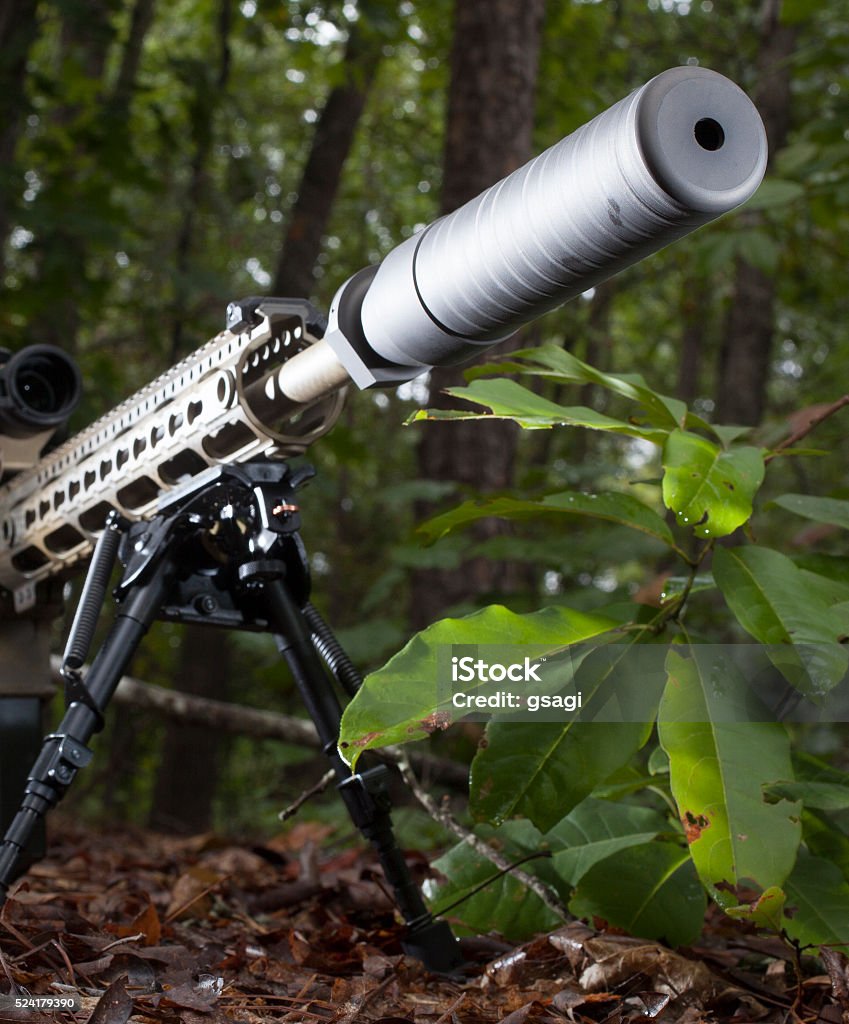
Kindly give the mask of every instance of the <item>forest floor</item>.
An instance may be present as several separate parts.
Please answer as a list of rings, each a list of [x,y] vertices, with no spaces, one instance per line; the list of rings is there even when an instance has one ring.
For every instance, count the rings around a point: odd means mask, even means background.
[[[609,1024],[653,1020],[667,1024],[743,1021],[849,1023],[849,970],[841,953],[826,954],[827,971],[817,960],[801,961],[789,945],[709,919],[701,946],[674,952],[659,945],[574,923],[518,946],[491,937],[462,940],[469,963],[462,977],[435,977],[401,952],[399,925],[367,851],[324,846],[328,827],[306,822],[262,846],[239,846],[210,835],[180,839],[138,830],[95,832],[62,818],[51,821],[50,853],[15,886],[0,916],[0,992],[76,998],[78,1010],[40,1014],[27,1010],[0,1010],[0,1021],[77,1021],[81,1024],[261,1022],[405,1024]],[[425,858],[412,854],[409,861],[420,879],[429,871]]]

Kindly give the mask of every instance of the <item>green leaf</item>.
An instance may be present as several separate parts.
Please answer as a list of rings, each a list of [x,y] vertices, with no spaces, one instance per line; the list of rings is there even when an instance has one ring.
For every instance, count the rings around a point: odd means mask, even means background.
[[[763,456],[760,450],[752,447],[742,447],[725,451],[698,435],[677,429],[669,435],[664,450],[663,498],[666,506],[675,512],[679,523],[690,526],[698,536],[720,537],[731,533],[750,518],[754,495],[762,483],[764,472]]]
[[[620,851],[594,865],[581,879],[568,909],[575,915],[587,919],[599,917],[635,936],[662,940],[673,946],[688,944],[697,938],[701,930],[706,904],[706,897],[686,849],[670,842],[651,842]]]
[[[549,930],[562,922],[537,896],[518,882],[512,874],[506,874],[499,877],[450,911],[451,918],[459,920],[472,930],[482,932],[497,931],[512,941],[519,941],[542,930]],[[436,886],[430,885],[427,894],[430,902],[436,911],[469,894],[498,872],[492,862],[476,852],[467,843],[459,843],[434,862],[434,866],[446,880]],[[512,821],[495,830],[483,825],[475,829],[478,835],[497,847],[501,853],[512,861],[546,847],[541,834],[528,821]],[[545,867],[551,862],[541,860],[524,863],[523,870],[546,877]]]
[[[467,502],[452,510],[428,520],[418,528],[428,543],[432,543],[455,529],[489,516],[514,520],[556,515],[577,515],[609,521],[640,531],[659,540],[668,546],[674,547],[674,539],[668,526],[656,512],[631,495],[614,493],[596,495],[568,491],[550,495],[536,501],[502,497],[480,502]]]
[[[770,647],[767,653],[788,680],[809,696],[816,697],[827,693],[844,677],[849,666],[849,651],[838,642],[847,630],[846,620],[827,604],[819,590],[808,582],[804,573],[786,556],[771,549],[750,545],[737,548],[717,548],[713,561],[714,578],[728,605],[744,629],[761,643],[769,645],[795,645],[783,653],[779,647]]]
[[[645,724],[629,722],[514,722],[492,721],[487,725],[486,746],[475,755],[471,770],[471,808],[477,818],[499,823],[513,816],[525,816],[541,829],[550,828],[628,760],[647,740],[650,730]]]
[[[830,811],[846,809],[849,805],[849,787],[831,782],[801,781],[779,781],[763,787],[764,796],[771,802],[785,800],[802,802],[807,807]]]
[[[541,653],[556,651],[614,628],[616,624],[602,616],[585,614],[563,607],[553,607],[529,614],[517,614],[501,606],[493,605],[464,618],[441,620],[413,637],[404,648],[380,669],[369,675],[342,715],[339,747],[344,757],[354,766],[363,750],[423,738],[463,717],[466,711],[456,708],[452,702],[454,690],[450,682],[450,652],[453,645],[531,645]]]
[[[574,886],[594,864],[627,847],[648,843],[660,833],[668,830],[668,824],[663,816],[653,809],[621,803],[615,803],[590,797],[579,804],[547,833],[546,838],[553,852],[553,864],[558,873],[569,885]]]
[[[680,400],[660,394],[647,386],[642,376],[638,374],[618,374],[606,373],[582,361],[563,348],[552,345],[544,345],[533,349],[527,349],[514,353],[515,358],[526,362],[525,371],[551,379],[582,385],[593,384],[640,404],[652,424],[670,429],[683,425],[687,412],[686,404]]]
[[[658,725],[659,738],[670,759],[670,783],[699,876],[707,887],[723,882],[736,885],[751,881],[763,888],[781,884],[792,869],[801,835],[796,803],[767,804],[761,786],[792,775],[789,737],[781,725],[764,721],[747,721],[751,713],[745,682],[713,647],[704,651],[691,647],[692,657],[685,658],[672,649],[667,657],[668,681],[660,706]]]
[[[493,417],[513,420],[526,429],[550,428],[557,426],[575,426],[645,439],[662,444],[668,432],[662,429],[646,428],[610,417],[585,407],[565,407],[543,398],[509,378],[488,380],[476,380],[466,387],[453,387],[446,390],[453,396],[489,409]],[[452,410],[420,410],[411,417],[409,422],[425,419],[479,419],[482,414]]]
[[[710,424],[709,428],[718,438],[721,442],[724,448],[729,448],[732,443],[742,436],[752,431],[752,426],[729,425],[717,424]]]
[[[837,867],[827,860],[809,855],[802,849],[793,873],[784,886],[787,896],[787,915],[784,926],[788,934],[803,944],[817,946],[826,944],[842,948],[844,952],[849,951],[849,885]]]
[[[778,506],[805,518],[819,522],[838,526],[845,529],[849,529],[849,501],[801,494],[788,493],[773,500],[769,505]]]
[[[571,689],[582,694],[582,721],[572,717],[564,721],[492,721],[487,725],[486,742],[477,753],[471,767],[471,807],[475,816],[497,823],[521,814],[543,830],[550,828],[630,759],[649,737],[664,679],[661,673],[639,670],[658,649],[632,644],[598,648],[585,656],[576,669]]]
[[[796,201],[804,196],[805,191],[803,186],[797,182],[771,177],[763,181],[755,194],[747,204],[747,209],[766,209],[786,205]]]
[[[786,895],[784,891],[775,885],[765,890],[754,903],[735,906],[725,907],[725,912],[732,918],[750,921],[759,928],[780,933],[783,926],[783,914],[786,901]]]
[[[834,821],[832,817],[805,808],[802,817],[804,840],[809,852],[815,856],[824,858],[836,865],[845,879],[849,882],[849,836]]]
[[[772,237],[765,231],[753,229],[739,231],[736,236],[737,251],[740,257],[755,267],[767,274],[774,272],[778,264],[781,252],[780,247]]]

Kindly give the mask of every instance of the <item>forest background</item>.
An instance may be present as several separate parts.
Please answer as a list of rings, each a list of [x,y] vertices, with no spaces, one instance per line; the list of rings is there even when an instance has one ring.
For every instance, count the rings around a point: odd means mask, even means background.
[[[379,258],[412,232],[481,190],[666,67],[694,62],[729,75],[753,96],[767,125],[771,154],[767,183],[747,208],[639,266],[534,325],[522,343],[556,342],[602,370],[643,373],[652,388],[680,398],[713,422],[750,425],[761,445],[775,445],[845,390],[849,353],[845,330],[849,174],[849,31],[837,3],[638,0],[579,2],[484,0],[344,4],[123,0],[5,0],[0,6],[0,345],[54,342],[80,360],[87,393],[71,427],[79,429],[220,330],[228,300],[256,293],[310,296],[322,310],[348,275]],[[362,668],[379,667],[418,627],[499,600],[520,612],[555,603],[589,611],[622,597],[657,604],[667,572],[662,549],[608,524],[568,523],[558,532],[485,525],[426,548],[414,528],[430,513],[481,493],[539,494],[613,486],[658,475],[657,453],[639,440],[575,431],[520,432],[510,424],[402,424],[457,377],[436,374],[393,391],[352,395],[340,423],[308,453],[320,473],[305,495],[304,537],[312,557],[315,600]],[[71,798],[84,813],[150,822],[157,827],[262,832],[279,827],[275,814],[323,770],[311,752],[277,743],[227,738],[209,729],[171,726],[124,709],[114,711],[94,764]],[[161,624],[141,650],[133,672],[151,682],[251,705],[294,712],[294,697],[269,638],[186,631]],[[787,491],[849,498],[844,414],[822,422],[813,438],[821,457],[780,460],[762,502]],[[846,534],[821,524],[812,527],[780,509],[758,525],[758,542],[789,550],[847,555]],[[806,737],[809,748],[844,764],[845,733],[833,726]],[[437,739],[439,751],[469,758],[477,735],[463,729]],[[579,401],[603,411],[608,400],[601,389],[585,383]],[[723,608],[705,610],[723,637]]]

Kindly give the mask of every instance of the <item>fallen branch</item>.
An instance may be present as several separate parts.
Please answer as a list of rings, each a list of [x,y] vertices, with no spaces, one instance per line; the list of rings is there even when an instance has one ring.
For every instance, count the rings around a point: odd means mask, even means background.
[[[229,733],[260,739],[271,739],[320,750],[320,743],[312,722],[280,713],[192,695],[151,684],[129,676],[123,676],[113,698],[116,704],[150,711],[163,717],[186,724],[199,725]],[[468,787],[468,768],[462,764],[416,752],[410,756],[417,769],[434,782],[462,791]],[[50,660],[54,683],[61,688],[64,684],[58,671],[62,660],[55,656]],[[394,762],[397,756],[379,750],[376,755]]]
[[[537,877],[516,866],[455,819],[446,807],[440,807],[428,791],[422,787],[413,770],[410,761],[405,753],[398,748],[392,748],[397,764],[403,778],[422,806],[431,817],[503,872],[511,874],[514,878],[537,895],[545,905],[564,921],[572,920],[568,910],[553,888]]]
[[[786,450],[791,448],[811,432],[821,423],[849,404],[849,393],[827,406],[817,407],[817,412],[812,415],[809,420],[797,429],[783,441],[763,460],[767,462],[780,455]]]

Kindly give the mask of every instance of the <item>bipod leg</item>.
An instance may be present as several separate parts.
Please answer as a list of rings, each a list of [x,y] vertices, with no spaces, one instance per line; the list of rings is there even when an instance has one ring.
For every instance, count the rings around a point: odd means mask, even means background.
[[[88,764],[93,756],[86,744],[103,726],[103,713],[140,642],[157,615],[171,584],[174,569],[166,557],[153,564],[145,582],[134,583],[120,606],[115,619],[84,680],[76,677],[68,689],[69,705],[55,732],[46,737],[29,775],[20,809],[12,821],[0,846],[0,906],[4,901],[9,887],[16,877],[16,866],[37,825],[60,800],[80,769]],[[165,545],[161,555],[168,553]]]
[[[410,873],[393,831],[387,785],[388,769],[382,764],[354,774],[338,752],[338,737],[342,711],[329,677],[312,643],[309,624],[281,578],[268,578],[267,563],[261,564],[265,578],[260,579],[279,648],[289,666],[304,704],[315,725],[324,751],[338,778],[337,787],[354,824],[373,845],[407,927],[403,949],[434,972],[448,973],[457,970],[464,961],[458,943],[447,922],[434,919]],[[249,563],[240,575],[247,583],[251,572]]]

